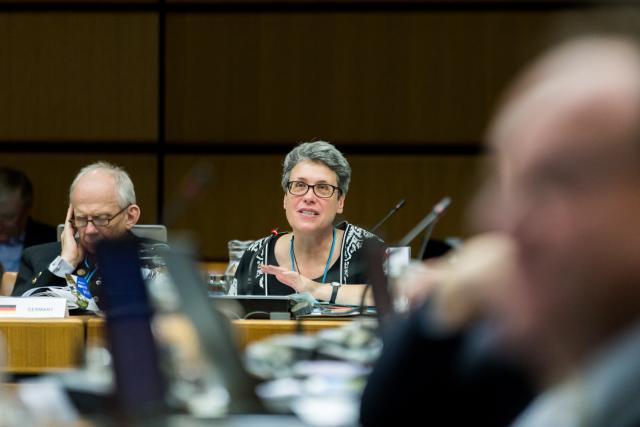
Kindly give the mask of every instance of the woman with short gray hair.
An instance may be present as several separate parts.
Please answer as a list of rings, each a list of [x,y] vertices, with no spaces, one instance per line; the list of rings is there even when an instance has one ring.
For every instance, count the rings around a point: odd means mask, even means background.
[[[310,142],[300,144],[287,154],[283,163],[283,169],[281,185],[284,191],[287,192],[292,169],[302,161],[309,161],[324,164],[336,174],[337,180],[337,184],[342,194],[347,194],[351,178],[351,168],[345,157],[332,144],[322,141]]]
[[[230,293],[269,295],[286,295],[294,292],[309,292],[315,299],[344,304],[360,304],[365,285],[368,281],[366,252],[371,244],[381,248],[385,245],[379,238],[363,229],[345,222],[334,226],[336,215],[342,213],[351,178],[351,168],[345,157],[332,144],[322,141],[300,143],[284,159],[281,185],[284,191],[283,203],[287,220],[292,229],[291,233],[277,233],[254,242],[247,250],[240,261]],[[371,298],[367,298],[367,303],[371,303]]]

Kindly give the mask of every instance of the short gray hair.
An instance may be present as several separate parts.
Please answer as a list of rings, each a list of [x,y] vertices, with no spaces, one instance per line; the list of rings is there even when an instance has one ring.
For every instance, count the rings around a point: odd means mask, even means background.
[[[335,148],[332,144],[324,141],[316,141],[301,143],[288,153],[283,163],[282,183],[282,188],[286,193],[291,171],[296,165],[302,161],[310,161],[324,164],[337,175],[337,184],[342,194],[346,194],[349,188],[351,177],[351,168],[348,162],[341,152]]]
[[[133,183],[128,174],[123,168],[104,161],[98,161],[82,168],[76,176],[71,185],[69,191],[69,198],[71,201],[71,196],[79,180],[90,173],[97,171],[104,171],[113,177],[116,185],[116,191],[119,207],[122,208],[132,204],[136,204],[136,197]]]

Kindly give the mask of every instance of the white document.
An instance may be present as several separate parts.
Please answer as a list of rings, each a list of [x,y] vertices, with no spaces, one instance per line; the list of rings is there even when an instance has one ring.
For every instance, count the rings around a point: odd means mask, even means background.
[[[67,275],[67,286],[46,286],[34,288],[28,290],[22,294],[22,298],[27,297],[34,297],[51,298],[49,297],[65,298],[67,302],[67,306],[69,310],[81,309],[94,312],[96,313],[100,311],[93,297],[89,295],[90,298],[86,297],[78,290],[77,283],[78,276],[73,275]]]

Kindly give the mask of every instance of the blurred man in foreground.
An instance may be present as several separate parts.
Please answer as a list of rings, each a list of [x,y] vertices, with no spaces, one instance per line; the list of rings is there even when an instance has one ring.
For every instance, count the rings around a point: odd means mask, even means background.
[[[443,280],[442,284],[422,284],[433,289],[425,307],[412,318],[395,349],[388,345],[364,396],[363,420],[366,425],[375,425],[393,412],[413,410],[429,421],[430,412],[437,414],[435,422],[471,422],[475,425],[509,425],[514,414],[526,405],[526,392],[521,400],[495,400],[497,395],[516,396],[514,389],[526,390],[526,382],[518,375],[526,369],[544,391],[512,423],[516,426],[640,426],[640,209],[640,54],[636,45],[624,39],[594,37],[576,40],[560,46],[535,63],[511,88],[490,129],[489,140],[495,155],[496,176],[488,183],[479,200],[479,217],[500,233],[474,243],[479,249],[458,262],[459,268],[441,267],[435,277]],[[379,389],[394,387],[394,398],[380,411]],[[514,370],[493,355],[497,349],[521,365]],[[437,365],[430,362],[434,346],[448,349]],[[424,390],[423,396],[404,394],[400,390]],[[411,375],[404,374],[406,366],[413,367]],[[479,394],[465,394],[475,386]]]

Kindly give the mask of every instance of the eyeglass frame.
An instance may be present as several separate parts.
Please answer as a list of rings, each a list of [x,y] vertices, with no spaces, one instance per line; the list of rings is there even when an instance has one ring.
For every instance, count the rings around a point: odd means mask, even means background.
[[[132,205],[129,204],[123,208],[115,214],[108,218],[98,218],[86,217],[86,224],[82,225],[83,226],[78,226],[75,222],[77,218],[75,216],[68,220],[74,227],[78,229],[87,227],[90,221],[96,228],[103,228],[108,227],[111,221],[126,210]],[[99,225],[95,223],[96,218],[101,221],[106,219],[107,223],[103,225]],[[84,218],[83,216],[78,218]]]
[[[310,188],[313,191],[314,195],[320,198],[325,199],[330,199],[334,195],[337,189],[339,194],[342,194],[342,190],[337,186],[331,184],[325,183],[319,183],[311,185],[303,181],[289,181],[287,184],[287,190],[291,195],[296,196],[303,196],[307,194]],[[322,196],[318,194],[315,190],[316,185],[326,185],[332,188],[332,193],[328,196]],[[301,183],[306,185],[307,187],[306,191],[300,194],[294,194],[291,189],[293,183]]]

